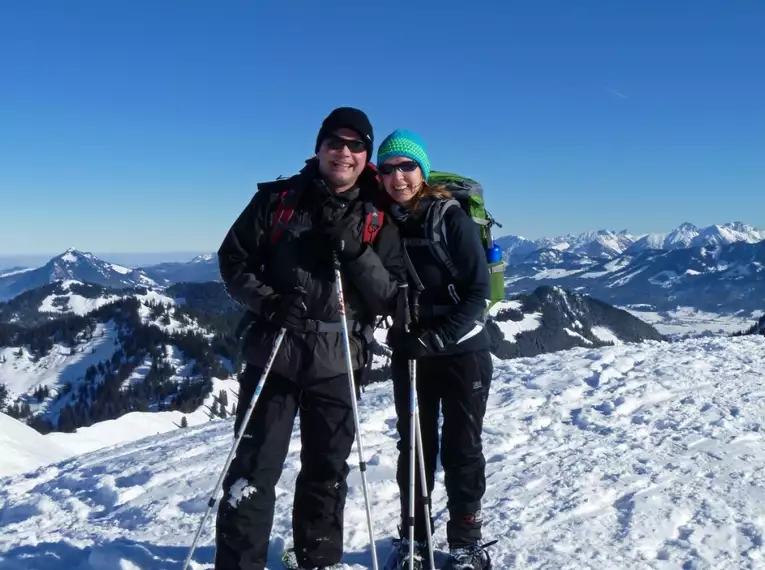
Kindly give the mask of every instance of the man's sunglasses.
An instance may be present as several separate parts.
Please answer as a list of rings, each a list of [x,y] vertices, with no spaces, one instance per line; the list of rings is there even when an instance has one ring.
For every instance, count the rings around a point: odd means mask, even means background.
[[[385,163],[379,167],[379,172],[384,175],[388,175],[393,174],[395,170],[399,170],[407,173],[415,171],[419,165],[414,161],[407,161],[396,164]]]
[[[346,145],[351,153],[360,153],[366,150],[366,145],[364,141],[355,139],[346,139],[338,137],[328,137],[327,144],[328,148],[332,150],[342,150]]]

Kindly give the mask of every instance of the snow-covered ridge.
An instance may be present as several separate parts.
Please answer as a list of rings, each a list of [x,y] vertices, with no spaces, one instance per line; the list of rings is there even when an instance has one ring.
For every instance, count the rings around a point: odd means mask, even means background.
[[[666,233],[631,234],[626,229],[618,232],[605,229],[536,240],[530,240],[520,236],[502,236],[496,240],[505,250],[506,255],[518,261],[536,250],[547,249],[562,251],[594,258],[613,258],[626,252],[637,252],[649,249],[659,249],[670,250],[711,245],[721,245],[739,242],[755,243],[765,239],[765,229],[759,229],[739,221],[701,227],[686,222]]]
[[[553,286],[536,288],[532,293],[518,295],[513,299],[495,304],[491,311],[491,320],[486,324],[492,343],[492,352],[502,358],[532,356],[545,352],[554,352],[575,347],[595,347],[610,343],[639,342],[646,340],[662,340],[662,335],[651,326],[641,321],[629,313],[586,296]]]
[[[501,539],[491,550],[495,568],[524,570],[600,568],[675,570],[682,568],[733,570],[760,568],[765,557],[765,455],[761,425],[765,409],[765,336],[751,336],[612,346],[593,350],[580,348],[531,358],[496,361],[484,432],[484,452],[487,462],[487,491],[483,503],[484,537]],[[167,570],[181,565],[233,440],[231,419],[168,432],[76,457],[26,474],[0,479],[0,566],[5,570],[116,570]],[[384,556],[398,521],[398,490],[395,482],[396,436],[390,383],[369,387],[359,407],[378,555]],[[345,570],[371,567],[356,450],[350,458],[349,494],[346,509]],[[282,547],[291,545],[292,495],[299,465],[300,445],[296,426],[277,491],[277,503],[268,568],[279,568]],[[447,516],[442,472],[439,468],[433,501],[437,546],[444,547]],[[196,553],[194,570],[212,569],[214,552],[213,524],[209,521]]]

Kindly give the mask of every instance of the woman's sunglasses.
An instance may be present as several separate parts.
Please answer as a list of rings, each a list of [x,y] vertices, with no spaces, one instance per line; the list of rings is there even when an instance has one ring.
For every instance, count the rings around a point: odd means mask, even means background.
[[[379,167],[379,172],[384,175],[388,175],[393,174],[395,170],[399,170],[406,173],[412,172],[416,170],[419,165],[414,161],[408,161],[395,164],[385,163]]]
[[[346,139],[338,137],[330,137],[327,141],[328,148],[332,150],[342,150],[346,145],[351,153],[359,153],[366,150],[366,145],[364,141],[355,139]]]

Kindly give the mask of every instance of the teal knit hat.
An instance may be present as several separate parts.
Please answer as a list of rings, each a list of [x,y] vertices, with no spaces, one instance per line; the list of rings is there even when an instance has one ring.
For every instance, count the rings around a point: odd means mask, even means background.
[[[425,146],[420,136],[411,131],[405,130],[396,130],[384,139],[378,151],[378,158],[377,160],[378,168],[388,159],[394,157],[406,157],[411,159],[418,163],[422,171],[425,180],[427,180],[430,172],[430,163]]]

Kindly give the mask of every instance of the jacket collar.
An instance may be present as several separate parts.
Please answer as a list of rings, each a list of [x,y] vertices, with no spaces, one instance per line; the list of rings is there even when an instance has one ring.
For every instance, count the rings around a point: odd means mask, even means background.
[[[410,209],[402,206],[395,202],[391,205],[390,210],[393,217],[398,221],[403,223],[414,217],[419,217],[428,209],[434,200],[432,197],[423,197],[418,203],[416,212]]]

